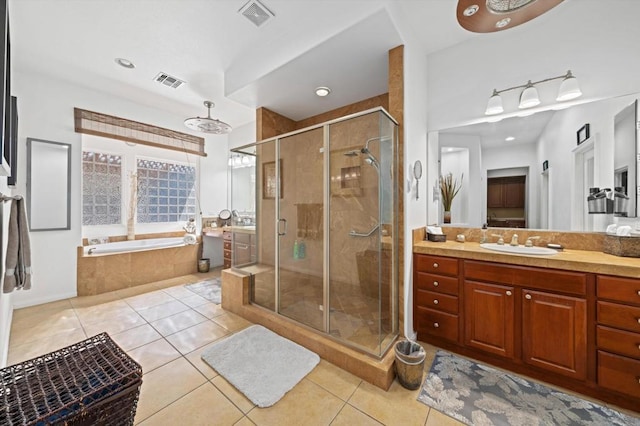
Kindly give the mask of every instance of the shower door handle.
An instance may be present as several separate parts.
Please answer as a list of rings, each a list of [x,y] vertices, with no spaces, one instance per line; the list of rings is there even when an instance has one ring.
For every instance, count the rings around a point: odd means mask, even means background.
[[[349,236],[356,237],[368,237],[374,233],[379,227],[381,225],[377,224],[367,233],[361,233],[357,232],[354,230],[350,230],[349,235]]]
[[[279,236],[283,236],[286,235],[287,231],[287,220],[283,218],[282,218],[278,220],[278,234]],[[281,233],[281,229],[280,225],[283,224],[284,224],[282,232]]]

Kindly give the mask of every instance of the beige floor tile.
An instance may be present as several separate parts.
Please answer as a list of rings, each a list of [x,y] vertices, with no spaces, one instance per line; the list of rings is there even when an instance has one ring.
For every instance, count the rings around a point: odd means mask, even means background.
[[[345,401],[349,399],[363,380],[330,363],[322,359],[319,364],[310,372],[307,378]]]
[[[202,305],[208,303],[210,303],[210,301],[199,295],[195,294],[191,295],[193,296],[185,297],[179,299],[181,302],[191,307],[194,307]]]
[[[225,312],[221,305],[209,302],[192,308],[197,311],[206,317],[210,319],[223,314]]]
[[[346,404],[331,423],[331,426],[351,426],[355,425],[362,426],[381,426],[382,424],[371,417],[361,412],[350,405]]]
[[[146,420],[140,424],[144,426],[159,425],[187,425],[191,426],[226,425],[232,425],[243,417],[243,413],[241,412],[222,395],[211,383],[206,383],[179,399]]]
[[[255,425],[247,416],[244,417],[234,424],[234,426],[253,426]]]
[[[237,407],[244,413],[246,414],[254,408],[255,406],[243,393],[239,391],[222,376],[217,376],[211,381],[214,385],[218,389]]]
[[[156,413],[173,402],[202,385],[206,380],[204,376],[187,361],[181,357],[144,375],[136,414],[135,423],[138,423]]]
[[[69,299],[72,306],[77,309],[79,308],[88,307],[99,305],[118,300],[120,299],[120,295],[116,292],[108,292],[103,294],[88,296],[82,296]]]
[[[164,292],[177,299],[180,300],[184,298],[192,297],[195,293],[185,288],[184,285],[177,285],[179,286],[174,286],[166,288],[163,289]]]
[[[144,318],[149,322],[155,321],[159,319],[165,318],[173,315],[190,309],[189,307],[179,301],[171,297],[172,301],[165,303],[156,305],[151,307],[139,309],[136,311]]]
[[[164,339],[160,339],[134,349],[126,352],[141,365],[144,374],[145,374],[159,367],[180,357],[181,355],[177,350]]]
[[[23,318],[28,318],[36,314],[41,314],[47,311],[61,311],[73,308],[68,298],[63,300],[61,300],[24,308],[17,309],[13,311],[13,320],[18,321]]]
[[[124,299],[125,302],[134,309],[138,311],[171,302],[175,301],[175,298],[164,292],[160,290],[157,290],[152,292],[130,297]]]
[[[119,297],[123,299],[140,295],[148,293],[153,291],[158,290],[154,283],[139,285],[115,291],[119,296]]]
[[[116,317],[120,318],[121,317],[131,313],[136,313],[133,309],[121,300],[117,300],[103,304],[94,306],[75,309],[76,314],[83,325],[111,320]]]
[[[429,407],[421,403],[416,400],[419,390],[411,391],[403,388],[395,379],[390,388],[387,392],[368,383],[363,381],[348,402],[356,408],[374,418],[378,421],[389,426],[395,425],[424,424],[427,418]]]
[[[230,312],[226,312],[221,315],[212,318],[212,322],[213,321],[228,330],[234,332],[243,329],[252,325],[251,322],[237,315]]]
[[[203,374],[210,380],[219,375],[214,369],[201,358],[202,353],[209,347],[215,343],[215,342],[209,344],[195,350],[184,356],[190,362]]]
[[[247,414],[251,421],[261,426],[294,424],[307,425],[329,425],[346,403],[335,396],[309,380],[304,379],[275,404],[267,408],[255,408]]]
[[[82,329],[82,326],[73,309],[66,309],[62,311],[46,311],[40,314],[35,314],[29,318],[22,318],[14,322],[12,321],[10,340],[10,345],[20,345],[44,338],[51,337],[54,335],[71,331],[75,329]]]
[[[187,354],[220,338],[229,333],[227,330],[217,325],[210,321],[207,321],[178,332],[166,337],[167,340],[183,354]]]
[[[448,416],[434,409],[430,409],[430,411],[425,426],[462,426],[465,424],[461,422]]]
[[[159,339],[163,337],[149,324],[145,324],[116,334],[111,335],[111,337],[123,350],[128,351],[139,347]]]
[[[8,356],[7,365],[12,365],[62,348],[79,342],[88,338],[82,329],[76,329],[71,331],[54,335],[50,337],[31,342],[17,346],[10,346]]]
[[[146,324],[146,321],[138,314],[132,310],[122,314],[114,313],[111,317],[98,322],[91,322],[88,324],[83,324],[83,328],[89,337],[102,332],[108,332],[110,335],[119,333],[129,329],[137,327]]]
[[[167,336],[195,325],[208,320],[206,317],[191,309],[190,309],[174,315],[158,320],[151,322],[151,324],[158,332],[164,336]]]

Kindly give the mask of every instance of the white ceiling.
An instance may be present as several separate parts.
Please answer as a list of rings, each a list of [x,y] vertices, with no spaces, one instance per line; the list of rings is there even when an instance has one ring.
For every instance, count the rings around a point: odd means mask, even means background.
[[[236,126],[254,121],[256,107],[265,106],[296,120],[386,92],[387,49],[403,43],[400,33],[412,32],[421,43],[426,54],[477,36],[462,29],[455,20],[456,1],[450,0],[264,0],[264,4],[277,16],[259,29],[237,12],[247,0],[9,0],[13,63],[14,70],[33,70],[187,117],[206,114],[203,100],[213,100],[216,105],[211,115]],[[176,90],[154,83],[153,78],[162,71],[188,82]],[[329,97],[320,100],[311,93],[318,85],[329,85],[333,91]],[[131,70],[116,65],[114,61],[119,56],[135,62],[136,68]]]

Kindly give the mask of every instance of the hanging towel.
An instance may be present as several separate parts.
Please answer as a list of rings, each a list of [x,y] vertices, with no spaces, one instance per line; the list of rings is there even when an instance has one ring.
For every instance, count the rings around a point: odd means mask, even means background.
[[[24,206],[24,200],[21,198],[12,200],[9,222],[7,251],[5,264],[6,268],[3,290],[4,293],[9,293],[16,289],[30,290],[31,286],[31,258],[29,234],[27,221]]]

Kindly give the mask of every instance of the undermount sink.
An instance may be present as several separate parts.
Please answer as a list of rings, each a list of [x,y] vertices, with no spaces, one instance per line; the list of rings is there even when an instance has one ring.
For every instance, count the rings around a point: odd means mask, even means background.
[[[509,244],[500,245],[496,243],[482,243],[479,247],[491,250],[515,254],[534,255],[553,255],[557,253],[557,251],[553,249],[545,247],[539,247],[535,246],[531,247],[526,247],[522,245],[515,246],[507,245]]]

